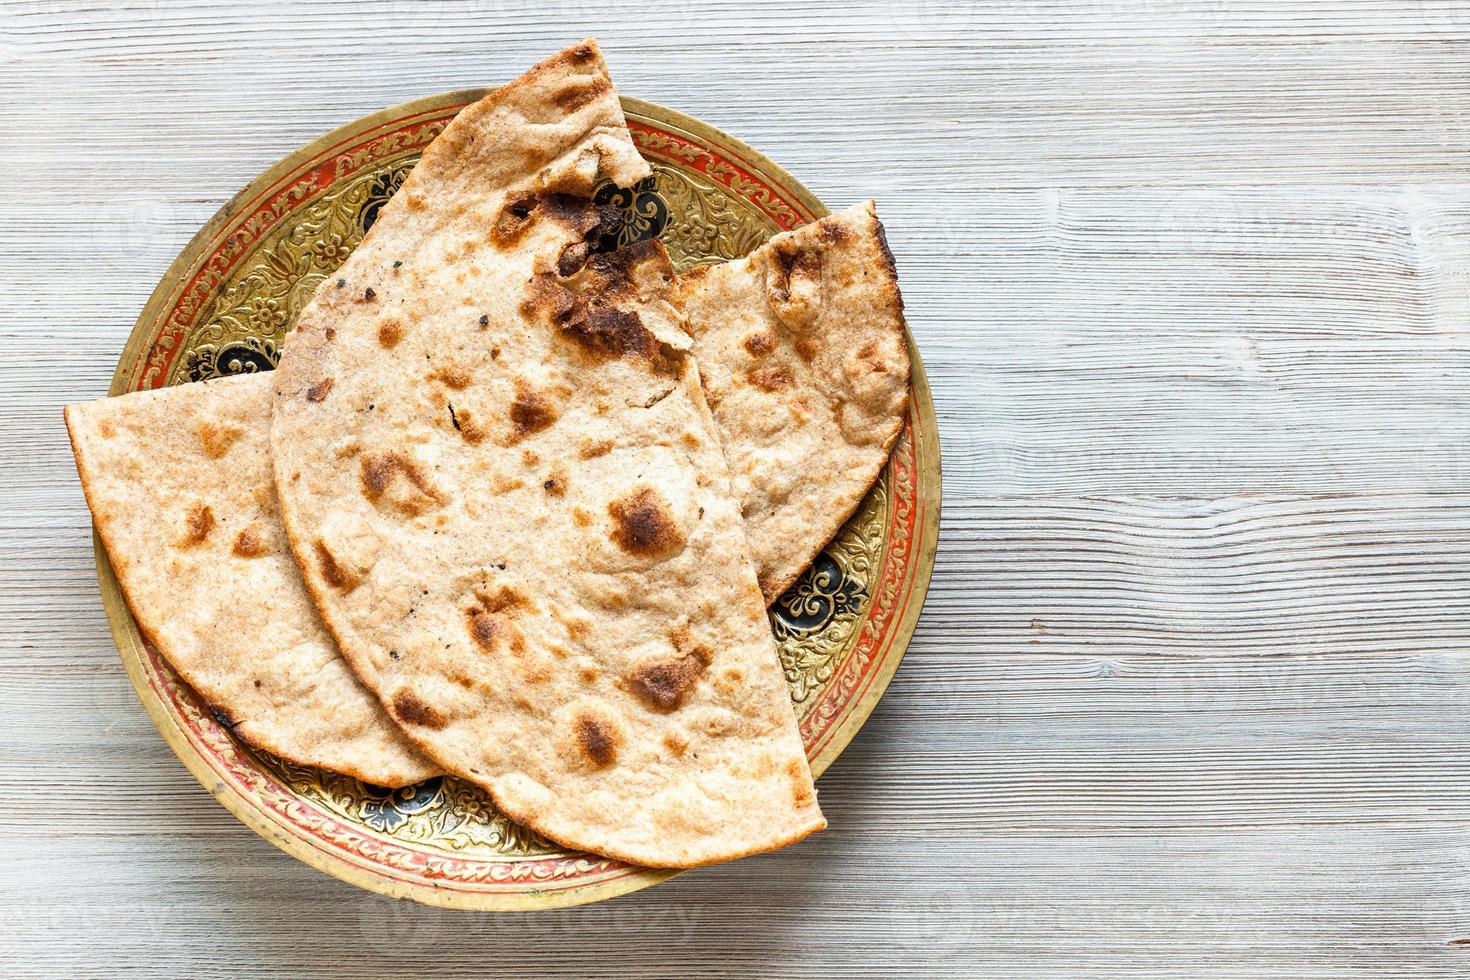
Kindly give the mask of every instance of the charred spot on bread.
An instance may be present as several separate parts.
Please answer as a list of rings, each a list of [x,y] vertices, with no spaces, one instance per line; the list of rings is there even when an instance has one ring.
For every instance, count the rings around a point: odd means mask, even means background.
[[[471,609],[468,614],[468,625],[472,639],[479,648],[485,651],[492,651],[502,644],[514,652],[522,652],[525,648],[524,638],[519,629],[509,618],[500,614]]]
[[[591,252],[591,246],[587,241],[572,242],[563,247],[557,258],[556,269],[558,276],[565,278],[573,276],[585,265]]]
[[[334,378],[328,377],[320,380],[308,387],[305,393],[306,400],[310,402],[320,402],[324,400],[332,389],[334,385]]]
[[[574,717],[573,726],[576,745],[583,759],[594,768],[605,768],[613,764],[616,760],[621,740],[619,733],[611,721],[597,713],[583,710]]]
[[[539,200],[539,209],[547,218],[562,226],[575,235],[584,238],[614,227],[621,216],[616,206],[595,204],[587,198],[576,194],[550,192],[542,195]]]
[[[770,272],[767,278],[767,287],[773,299],[783,302],[790,298],[793,276],[804,270],[810,270],[816,258],[815,254],[803,250],[789,238],[782,238],[772,242],[770,254],[772,262]]]
[[[608,512],[613,522],[612,538],[618,546],[628,553],[643,557],[653,557],[676,551],[684,545],[684,538],[676,524],[665,499],[655,489],[644,487],[608,503]]]
[[[558,281],[556,276],[548,272],[538,272],[530,279],[518,310],[529,319],[539,319],[554,325],[561,325],[569,319],[578,301],[576,296]]]
[[[512,426],[511,441],[516,442],[530,435],[544,430],[551,426],[557,419],[556,407],[548,397],[523,380],[518,379],[515,386],[516,392],[508,413]]]
[[[667,256],[656,242],[644,241],[612,253],[592,253],[572,278],[563,282],[558,270],[543,262],[528,284],[519,309],[525,316],[551,324],[565,338],[577,345],[583,352],[598,358],[637,357],[647,359],[658,353],[659,345],[636,311],[626,308],[641,300],[637,279],[639,268],[651,263],[642,273],[666,276],[669,270]]]
[[[575,342],[586,351],[602,356],[614,358],[631,356],[647,358],[655,349],[654,338],[644,326],[637,312],[609,306],[598,305],[589,307],[579,304],[561,326],[563,335]]]
[[[433,729],[442,729],[447,724],[447,720],[441,712],[421,700],[409,690],[401,690],[395,694],[392,704],[395,717],[403,723]]]
[[[489,237],[492,243],[502,249],[508,249],[516,245],[540,219],[548,220],[564,227],[580,238],[588,235],[616,221],[619,213],[615,207],[594,204],[585,197],[551,191],[538,193],[523,189],[508,196],[492,221]]]
[[[646,663],[634,669],[625,679],[625,687],[649,708],[662,712],[670,712],[681,706],[709,664],[708,653],[701,647],[679,658]]]
[[[501,248],[506,249],[515,245],[525,234],[531,226],[537,200],[534,194],[522,192],[508,197],[492,222],[489,237],[492,243]]]

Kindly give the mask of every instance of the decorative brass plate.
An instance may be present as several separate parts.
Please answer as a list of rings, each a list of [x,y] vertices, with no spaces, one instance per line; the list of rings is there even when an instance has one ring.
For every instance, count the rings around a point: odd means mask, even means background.
[[[351,883],[386,894],[439,905],[501,910],[560,907],[608,898],[660,882],[677,872],[639,868],[591,855],[569,853],[506,820],[477,788],[447,776],[391,792],[314,769],[292,765],[242,744],[138,633],[99,541],[96,548],[101,590],[122,661],[149,714],[190,771],[238,818],[292,855]],[[419,100],[373,114],[308,144],[268,170],[218,212],[176,259],[149,300],[126,344],[111,386],[112,394],[274,367],[284,335],[316,288],[350,253],[425,148],[460,108],[485,94],[473,89]],[[939,450],[929,389],[911,339],[914,370],[910,413],[889,465],[858,511],[808,572],[771,610],[771,621],[812,767],[818,775],[835,759],[872,711],[898,666],[919,614],[933,564],[939,518]],[[618,243],[659,236],[681,269],[740,256],[775,233],[825,215],[826,209],[788,174],[749,147],[687,116],[636,99],[623,99],[629,126],[655,174],[632,189],[603,188],[600,196],[624,209]]]

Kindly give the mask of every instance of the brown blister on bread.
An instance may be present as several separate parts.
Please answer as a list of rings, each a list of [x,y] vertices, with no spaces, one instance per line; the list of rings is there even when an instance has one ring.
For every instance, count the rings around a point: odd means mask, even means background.
[[[348,565],[338,560],[323,540],[319,538],[314,543],[314,549],[322,578],[329,586],[344,592],[350,591],[360,584],[361,576]]]
[[[812,786],[810,770],[795,759],[788,761],[786,765],[786,775],[791,787],[793,802],[797,808],[804,808],[815,802],[815,797]]]
[[[851,231],[839,220],[831,220],[823,219],[819,224],[820,235],[829,245],[842,246],[849,242],[853,236]]]
[[[559,109],[569,113],[576,111],[610,91],[611,83],[606,78],[596,77],[587,82],[574,84],[563,89],[555,95],[554,100]]]
[[[416,517],[445,503],[444,495],[432,485],[416,463],[401,451],[363,453],[361,458],[360,481],[363,495],[376,506],[388,507],[405,517]]]
[[[556,407],[548,397],[523,380],[517,379],[515,386],[516,394],[509,410],[511,425],[510,442],[515,443],[530,435],[547,429],[556,421],[557,415]]]
[[[611,439],[592,439],[588,438],[582,440],[579,449],[579,457],[584,460],[596,458],[605,455],[611,451],[614,445]]]
[[[583,708],[576,713],[573,720],[573,732],[576,748],[583,762],[593,769],[606,768],[615,762],[623,741],[622,733],[616,723],[605,711]]]
[[[466,610],[469,631],[477,647],[486,652],[503,651],[519,654],[525,651],[525,638],[514,620],[515,611],[528,607],[530,601],[525,594],[512,586],[501,585],[492,589],[482,589],[475,592],[476,604]]]
[[[404,329],[402,321],[395,317],[387,317],[378,324],[377,331],[377,338],[380,345],[387,350],[396,346],[403,337]]]
[[[463,439],[471,445],[477,445],[484,440],[487,434],[485,428],[479,423],[475,414],[469,409],[461,408],[456,412],[451,405],[451,414],[454,428],[459,431]]]
[[[323,401],[331,391],[334,384],[334,378],[328,377],[320,380],[311,385],[305,392],[306,401],[317,403]]]
[[[671,729],[665,731],[662,737],[662,743],[675,758],[682,758],[689,746],[689,739],[681,732]]]
[[[500,614],[473,610],[468,614],[469,630],[475,643],[482,651],[491,652],[506,650],[517,654],[525,650],[524,635],[510,618]]]
[[[685,540],[675,522],[668,503],[654,488],[643,487],[622,498],[611,501],[608,506],[608,512],[613,521],[612,539],[626,552],[642,557],[653,557],[667,555],[682,548]]]
[[[870,341],[860,348],[856,356],[869,373],[879,373],[887,371],[889,367],[881,356],[876,343]]]
[[[238,426],[226,423],[218,423],[206,420],[200,422],[197,428],[197,433],[205,455],[213,460],[223,458],[242,435],[244,430]]]
[[[719,672],[712,681],[720,692],[729,696],[735,696],[748,681],[744,671],[736,666],[731,666]]]
[[[438,381],[448,388],[456,391],[463,390],[471,384],[472,377],[469,371],[461,367],[447,365],[438,367],[429,376],[430,380]]]
[[[625,687],[651,709],[663,712],[672,711],[681,705],[709,664],[709,653],[702,648],[678,658],[644,663],[635,668],[624,680]]]
[[[805,249],[789,238],[778,238],[771,243],[765,283],[767,302],[776,319],[790,329],[799,331],[812,323],[820,306],[822,261],[821,255],[816,251]]]
[[[447,720],[442,713],[432,706],[425,703],[409,690],[400,690],[392,700],[393,714],[401,723],[433,729],[442,729],[447,724]]]
[[[783,366],[774,366],[748,371],[747,378],[751,384],[767,392],[777,392],[789,388],[793,383],[793,377],[789,369]]]
[[[751,334],[744,339],[742,345],[751,356],[758,359],[768,355],[775,348],[776,338],[769,330],[760,330]]]
[[[502,205],[491,225],[489,236],[491,242],[501,249],[508,249],[515,245],[526,233],[532,225],[537,202],[536,195],[529,193],[520,193],[508,196]]]
[[[253,524],[239,532],[232,547],[232,553],[238,557],[249,558],[261,557],[269,552],[269,548],[263,532],[257,525]]]
[[[212,508],[206,504],[196,503],[185,514],[185,531],[179,542],[179,547],[188,548],[198,546],[207,540],[216,523]]]

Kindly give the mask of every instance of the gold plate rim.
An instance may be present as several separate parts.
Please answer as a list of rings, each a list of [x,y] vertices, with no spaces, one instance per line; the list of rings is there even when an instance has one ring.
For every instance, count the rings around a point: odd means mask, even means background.
[[[93,544],[100,591],[114,643],[139,700],[167,744],[194,778],[236,818],[269,842],[306,865],[371,892],[440,907],[487,911],[527,911],[568,907],[612,899],[682,875],[679,869],[649,869],[615,881],[587,884],[565,891],[473,892],[397,880],[358,866],[311,841],[290,835],[217,776],[148,682],[142,640],[99,536],[94,529]],[[937,550],[941,502],[940,449],[930,387],[912,332],[904,327],[911,357],[917,494],[918,503],[931,515],[920,524],[914,554],[914,575],[906,592],[908,600],[891,641],[897,653],[887,659],[862,695],[850,705],[823,748],[810,760],[814,776],[822,774],[855,737],[883,696],[906,653],[926,597]],[[167,268],[131,329],[109,386],[108,395],[124,394],[142,352],[154,343],[160,313],[173,302],[184,276],[208,242],[235,217],[237,207],[329,147],[402,118],[476,100],[491,89],[471,88],[410,100],[352,120],[306,143],[271,165],[225,202],[191,238]],[[719,146],[793,194],[816,217],[830,212],[809,190],[782,167],[742,141],[695,118],[652,102],[622,95],[624,112]]]

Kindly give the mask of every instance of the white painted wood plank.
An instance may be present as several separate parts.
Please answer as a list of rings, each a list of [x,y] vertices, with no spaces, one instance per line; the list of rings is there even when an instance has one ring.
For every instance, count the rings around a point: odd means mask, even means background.
[[[353,978],[416,971],[456,977],[670,975],[695,977],[835,975],[878,978],[922,972],[943,977],[1463,977],[1463,915],[1445,904],[1446,880],[1461,881],[1470,852],[1455,828],[1374,828],[1333,835],[1218,833],[1184,840],[1045,833],[999,840],[962,834],[950,849],[841,833],[814,838],[797,857],[765,857],[689,874],[657,890],[597,906],[529,916],[469,914],[390,903],[311,873],[257,839],[243,856],[218,840],[114,841],[86,836],[39,843],[16,866],[13,881],[38,880],[59,864],[82,859],[96,870],[95,879],[57,882],[55,906],[40,909],[8,887],[3,906],[13,939],[45,946],[49,960],[16,976],[100,976],[93,936],[106,935],[109,976],[130,970],[205,978],[292,975]]]

